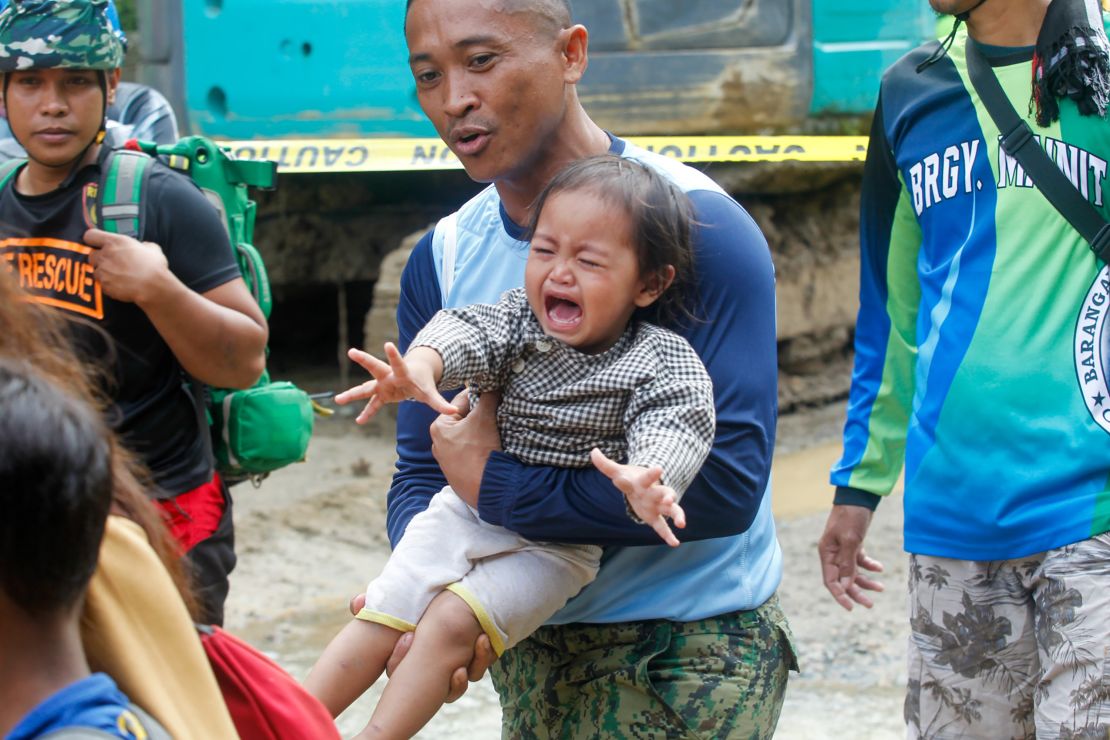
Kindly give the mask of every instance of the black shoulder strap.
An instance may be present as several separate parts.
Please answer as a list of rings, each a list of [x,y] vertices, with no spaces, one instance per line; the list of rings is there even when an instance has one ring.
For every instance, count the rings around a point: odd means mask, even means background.
[[[1001,145],[1004,151],[1019,162],[1044,196],[1089,243],[1093,252],[1104,262],[1110,262],[1110,225],[1087,199],[1083,197],[1038,143],[1031,128],[1017,113],[1005,94],[992,69],[974,42],[969,37],[965,49],[969,78],[1002,135]]]

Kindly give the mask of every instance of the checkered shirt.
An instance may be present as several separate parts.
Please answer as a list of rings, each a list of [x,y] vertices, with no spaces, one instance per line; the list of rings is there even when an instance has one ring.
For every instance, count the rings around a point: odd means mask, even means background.
[[[582,468],[590,466],[589,453],[596,446],[611,459],[643,466],[660,465],[664,472],[664,482],[681,495],[697,474],[712,444],[716,424],[712,383],[698,355],[683,337],[649,323],[632,323],[612,348],[598,355],[585,354],[544,333],[521,288],[506,292],[496,305],[480,304],[439,311],[414,339],[410,346],[429,346],[442,356],[445,369],[439,388],[448,390],[467,384],[476,392],[500,390],[503,395],[496,415],[503,449],[527,464]]]

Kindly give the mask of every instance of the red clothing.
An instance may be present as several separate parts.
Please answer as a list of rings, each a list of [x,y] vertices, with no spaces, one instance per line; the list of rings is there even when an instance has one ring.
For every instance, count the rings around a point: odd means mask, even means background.
[[[162,509],[167,525],[175,539],[181,547],[182,553],[187,553],[199,542],[209,537],[215,532],[226,509],[226,500],[223,493],[223,485],[218,473],[214,472],[211,480],[191,490],[168,499],[156,499],[155,503]]]

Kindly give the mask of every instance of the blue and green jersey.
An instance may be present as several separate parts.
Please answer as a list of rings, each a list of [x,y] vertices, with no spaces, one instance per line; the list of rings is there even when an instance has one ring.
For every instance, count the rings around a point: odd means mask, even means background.
[[[909,552],[973,560],[1014,558],[1075,542],[1110,529],[1110,393],[1107,389],[1105,319],[1110,303],[1110,274],[1079,235],[1033,185],[1021,166],[1000,148],[998,130],[967,77],[964,34],[960,35],[947,56],[918,73],[916,68],[936,46],[927,44],[900,60],[885,74],[871,134],[861,208],[861,303],[856,332],[856,359],[844,436],[844,454],[831,473],[839,503],[889,493],[905,468],[905,546]],[[992,66],[1015,109],[1029,121],[1041,145],[1083,195],[1109,218],[1110,121],[1080,116],[1073,102],[1061,101],[1061,119],[1045,129],[1036,127],[1030,109],[1032,49],[991,55]]]

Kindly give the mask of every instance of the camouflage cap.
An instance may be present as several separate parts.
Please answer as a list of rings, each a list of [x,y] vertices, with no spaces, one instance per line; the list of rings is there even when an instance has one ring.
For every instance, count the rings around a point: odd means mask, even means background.
[[[106,13],[109,0],[14,0],[0,14],[0,73],[29,69],[68,68],[110,70],[121,67],[124,57],[124,45],[112,26]]]

